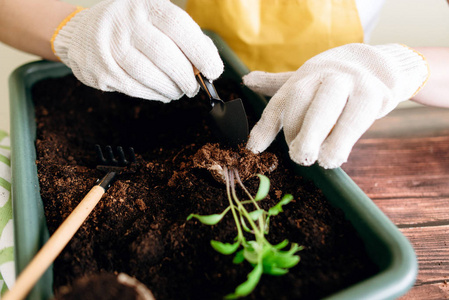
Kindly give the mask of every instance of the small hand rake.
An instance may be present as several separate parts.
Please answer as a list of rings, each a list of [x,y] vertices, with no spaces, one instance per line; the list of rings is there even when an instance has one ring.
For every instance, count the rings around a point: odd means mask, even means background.
[[[107,172],[105,176],[99,180],[67,218],[53,234],[28,265],[20,274],[11,290],[4,295],[3,300],[24,299],[42,275],[52,263],[75,234],[97,204],[103,195],[110,186],[116,175],[129,169],[129,167],[135,160],[134,150],[130,147],[129,152],[129,158],[127,159],[122,147],[117,147],[118,160],[116,159],[111,147],[107,145],[104,155],[100,146],[96,144],[96,149],[98,162],[97,169]]]

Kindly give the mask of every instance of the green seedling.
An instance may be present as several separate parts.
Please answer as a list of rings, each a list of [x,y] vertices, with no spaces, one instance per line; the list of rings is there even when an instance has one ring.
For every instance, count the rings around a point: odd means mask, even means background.
[[[217,251],[225,255],[235,254],[233,261],[236,264],[244,263],[245,260],[251,264],[253,269],[247,276],[247,280],[239,285],[237,287],[233,293],[227,295],[225,299],[234,299],[246,296],[254,290],[263,274],[268,274],[277,276],[286,274],[290,268],[296,265],[300,261],[300,257],[296,253],[304,248],[294,243],[291,244],[289,249],[285,250],[290,241],[285,240],[278,244],[274,245],[267,241],[266,236],[268,234],[270,217],[277,215],[283,211],[283,206],[287,204],[293,200],[293,196],[287,193],[281,200],[281,201],[267,211],[263,209],[259,206],[258,202],[264,199],[268,196],[270,185],[270,180],[264,175],[258,174],[260,182],[256,195],[253,197],[243,184],[236,169],[225,169],[225,176],[227,197],[230,205],[220,214],[204,215],[190,214],[187,219],[197,218],[201,223],[208,225],[214,225],[220,222],[229,211],[231,211],[236,225],[237,233],[233,243],[224,243],[219,241],[211,240],[211,246]],[[236,188],[236,181],[248,197],[246,200],[241,200],[237,197]],[[246,207],[252,207],[251,211]],[[247,232],[246,237],[243,232]],[[247,238],[248,234],[251,238]]]

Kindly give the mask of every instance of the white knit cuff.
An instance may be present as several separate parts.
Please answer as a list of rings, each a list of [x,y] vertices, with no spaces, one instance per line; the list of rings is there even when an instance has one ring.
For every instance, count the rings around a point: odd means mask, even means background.
[[[72,37],[76,27],[78,26],[78,20],[80,20],[87,9],[81,7],[77,7],[76,10],[66,17],[59,25],[52,36],[51,43],[53,53],[64,63],[69,67],[71,67],[68,58],[68,49],[72,39]]]
[[[396,63],[391,65],[398,70],[394,73],[401,74],[403,80],[407,83],[402,86],[409,87],[400,93],[404,98],[403,100],[408,100],[418,93],[425,85],[430,75],[430,69],[426,58],[419,52],[405,45],[399,44],[388,44],[375,46]]]

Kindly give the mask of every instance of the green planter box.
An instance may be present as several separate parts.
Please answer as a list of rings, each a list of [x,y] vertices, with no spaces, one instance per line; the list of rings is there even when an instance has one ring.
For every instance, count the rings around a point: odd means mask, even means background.
[[[368,253],[373,262],[379,267],[379,272],[371,277],[328,297],[327,299],[394,299],[406,293],[413,286],[417,273],[417,261],[414,251],[409,242],[394,225],[360,189],[342,169],[325,170],[315,165],[311,167],[297,167],[297,171],[313,180],[322,190],[330,202],[344,211],[347,218],[354,226],[364,242]],[[40,194],[36,167],[35,136],[34,108],[30,90],[35,82],[52,77],[61,77],[72,72],[61,63],[39,61],[24,65],[13,72],[10,78],[12,171],[12,190],[15,236],[15,254],[17,275],[21,272],[48,238],[48,233]],[[213,33],[208,33],[212,38],[218,47],[226,66],[225,76],[240,79],[248,70],[222,40]],[[52,270],[48,270],[29,295],[28,299],[49,299],[52,294]],[[266,104],[266,100],[244,88],[245,100],[250,102],[256,113],[260,114]]]

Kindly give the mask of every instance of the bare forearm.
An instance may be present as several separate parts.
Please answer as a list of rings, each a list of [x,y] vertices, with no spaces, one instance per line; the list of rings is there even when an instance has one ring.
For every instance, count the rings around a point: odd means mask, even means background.
[[[62,21],[71,13],[76,9],[73,5],[63,2],[54,0],[0,0],[0,41],[13,47],[26,52],[37,55],[43,58],[51,60],[57,60],[51,49],[50,40],[55,30]]]
[[[449,48],[441,47],[420,47],[415,49],[421,53],[426,57],[430,70],[430,76],[426,84],[420,92],[412,98],[413,101],[426,105],[444,107],[449,107]]]

